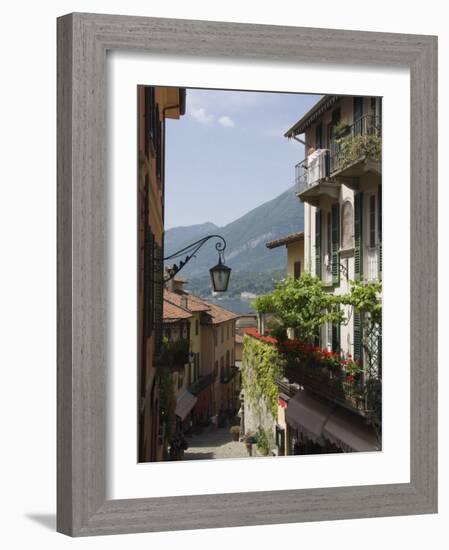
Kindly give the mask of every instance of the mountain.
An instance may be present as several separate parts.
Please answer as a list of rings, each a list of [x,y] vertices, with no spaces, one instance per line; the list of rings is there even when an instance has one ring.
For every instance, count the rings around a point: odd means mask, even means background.
[[[164,241],[165,251],[176,251],[182,248],[182,244],[185,243],[189,244],[202,238],[203,236],[216,233],[220,228],[211,222],[206,222],[206,223],[187,226],[181,226],[175,227],[166,231]]]
[[[211,233],[217,233],[223,236],[228,244],[225,253],[225,260],[227,265],[237,272],[266,272],[286,268],[286,248],[282,247],[270,250],[266,248],[265,243],[269,241],[290,233],[303,230],[304,224],[304,210],[292,187],[272,200],[265,203],[225,226],[219,227],[211,223],[182,227],[177,227],[167,230],[165,234],[165,252],[166,256]],[[182,276],[193,277],[200,277],[208,273],[209,268],[217,263],[217,253],[215,249],[215,240],[211,239],[182,270]]]

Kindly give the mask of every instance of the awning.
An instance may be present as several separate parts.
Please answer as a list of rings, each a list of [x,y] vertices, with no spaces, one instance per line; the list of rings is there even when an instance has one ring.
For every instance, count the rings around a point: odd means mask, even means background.
[[[182,421],[187,416],[194,406],[197,401],[197,397],[192,394],[185,389],[184,392],[180,394],[177,398],[175,412],[176,416],[178,416]]]
[[[302,432],[311,440],[316,441],[323,436],[323,428],[334,406],[323,400],[317,398],[304,390],[300,390],[288,401],[288,406],[285,413],[287,422],[293,427]]]
[[[325,438],[347,452],[356,452],[379,451],[380,447],[376,436],[372,428],[358,415],[326,400],[320,398],[304,390],[300,390],[290,399],[285,413],[288,424],[302,433],[314,442],[321,438]]]
[[[367,452],[380,450],[379,442],[372,428],[365,422],[363,418],[340,407],[335,407],[331,415],[324,426],[323,436],[334,443],[345,451]]]

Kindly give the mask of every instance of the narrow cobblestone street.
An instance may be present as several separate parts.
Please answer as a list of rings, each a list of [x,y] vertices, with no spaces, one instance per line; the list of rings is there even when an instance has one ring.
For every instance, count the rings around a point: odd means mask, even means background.
[[[211,459],[240,458],[248,457],[248,453],[245,444],[241,442],[232,441],[232,437],[229,431],[229,427],[216,429],[208,429],[200,434],[188,437],[187,440],[189,446],[184,455],[184,460]]]

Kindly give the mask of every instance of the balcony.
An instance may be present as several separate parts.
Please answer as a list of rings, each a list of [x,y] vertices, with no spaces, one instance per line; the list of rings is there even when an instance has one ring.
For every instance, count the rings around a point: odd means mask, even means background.
[[[238,368],[234,366],[235,367],[230,367],[228,371],[225,368],[224,372],[220,373],[220,383],[223,384],[227,384],[233,380],[236,376],[238,374],[239,370]]]
[[[363,376],[355,383],[352,381],[348,381],[346,374],[340,370],[332,370],[327,367],[318,364],[299,362],[291,362],[285,370],[285,375],[289,382],[299,384],[308,390],[314,393],[363,416],[368,415],[371,409],[368,397],[366,384]]]
[[[210,373],[199,377],[196,381],[192,383],[188,390],[191,393],[196,396],[197,396],[205,389],[213,384],[216,380],[216,376],[214,372],[210,372]]]
[[[343,183],[353,189],[358,189],[358,178],[370,172],[381,175],[381,158],[382,146],[381,125],[380,118],[370,115],[365,115],[352,124],[342,127],[336,134],[335,138],[330,144],[330,176],[343,181]]]
[[[186,339],[182,339],[175,341],[164,339],[158,352],[154,354],[153,365],[158,368],[162,368],[172,370],[182,370],[189,361],[189,356],[190,342]]]
[[[302,202],[306,202],[314,206],[319,206],[321,196],[325,195],[334,199],[338,198],[338,190],[341,184],[330,179],[330,150],[320,149],[311,154],[305,159],[295,166],[295,186],[296,194]]]

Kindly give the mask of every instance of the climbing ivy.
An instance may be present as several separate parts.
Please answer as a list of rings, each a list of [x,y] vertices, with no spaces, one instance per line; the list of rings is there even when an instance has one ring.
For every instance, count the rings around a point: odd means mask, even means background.
[[[270,450],[274,445],[273,438],[271,431],[265,429],[261,426],[259,426],[256,435],[256,446],[259,452],[264,456],[269,456]]]
[[[245,335],[243,341],[243,348],[242,359],[244,367],[242,375],[242,381],[245,392],[245,396],[253,408],[260,413],[262,412],[261,403],[265,402],[274,420],[277,415],[277,404],[278,392],[277,381],[283,374],[285,367],[285,358],[282,357],[274,346],[268,344]]]

